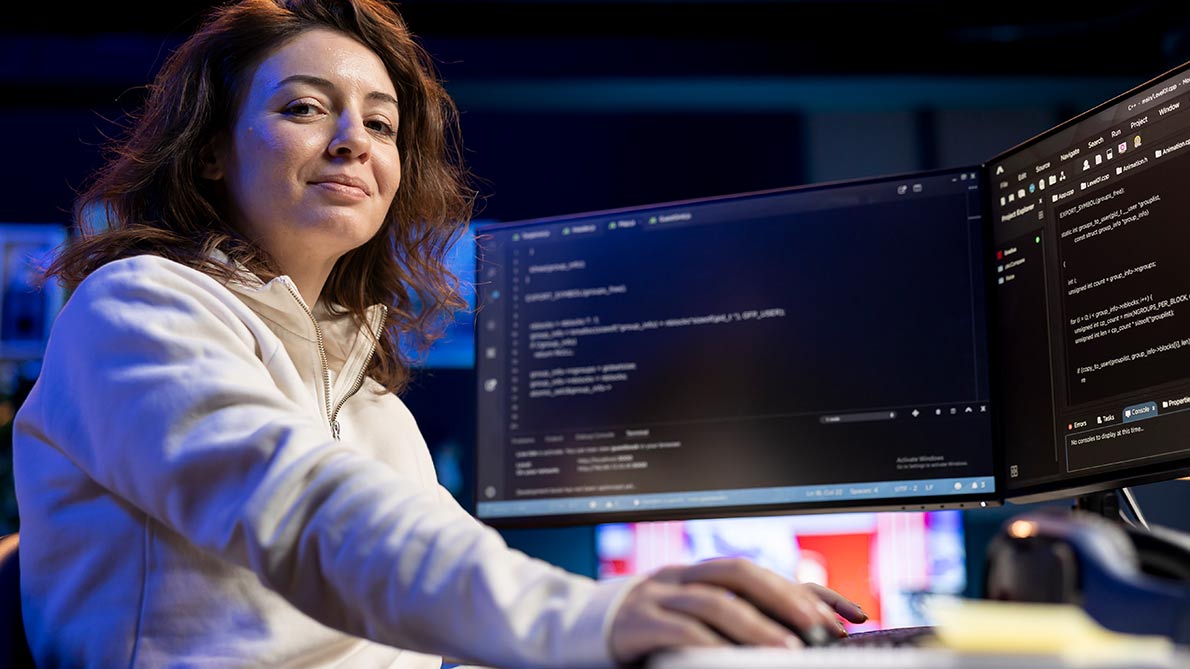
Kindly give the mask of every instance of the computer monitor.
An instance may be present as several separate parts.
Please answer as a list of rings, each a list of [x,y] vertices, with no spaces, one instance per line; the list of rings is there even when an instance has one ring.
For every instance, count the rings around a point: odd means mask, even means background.
[[[802,582],[817,583],[845,593],[868,613],[868,619],[859,624],[847,623],[850,631],[929,624],[924,605],[931,595],[962,596],[969,585],[962,511],[954,510],[877,513],[864,512],[602,524],[596,526],[597,577],[605,580],[650,573],[661,566],[692,563],[716,557],[745,557],[780,574]]]
[[[56,251],[67,241],[67,225],[59,223],[0,222],[0,278],[4,279],[0,291],[0,361],[35,361],[42,356],[52,323],[64,301],[64,291],[55,281],[43,282],[39,280],[40,271],[48,265]]]
[[[477,439],[476,516],[496,526],[514,526],[834,511],[963,508],[998,503],[987,336],[988,258],[978,166],[755,192],[486,226],[477,229]]]
[[[986,165],[995,261],[995,316],[1004,458],[1004,493],[1009,501],[1031,502],[1082,495],[1190,474],[1190,265],[1185,257],[1190,244],[1190,92],[1190,63],[1149,81],[993,158]]]

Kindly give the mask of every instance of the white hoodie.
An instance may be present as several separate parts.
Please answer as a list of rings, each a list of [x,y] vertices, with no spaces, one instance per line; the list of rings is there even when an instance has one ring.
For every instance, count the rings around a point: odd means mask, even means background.
[[[612,665],[607,638],[609,622],[630,581],[598,583],[509,549],[497,533],[471,518],[437,482],[428,450],[407,407],[362,373],[372,353],[371,339],[347,318],[311,313],[288,277],[223,284],[200,271],[157,257],[139,256],[106,264],[82,282],[56,320],[37,383],[17,414],[14,435],[16,489],[20,512],[22,600],[27,635],[39,666],[105,669],[120,667],[439,667],[441,654],[484,665],[594,667]],[[368,312],[372,328],[383,320],[382,306]],[[332,437],[332,414],[342,433]]]

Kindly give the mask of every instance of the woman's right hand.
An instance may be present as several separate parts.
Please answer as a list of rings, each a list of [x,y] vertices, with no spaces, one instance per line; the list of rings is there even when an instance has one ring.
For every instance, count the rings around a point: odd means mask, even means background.
[[[736,645],[799,647],[805,645],[801,638],[820,641],[847,634],[838,616],[857,623],[866,620],[867,616],[860,607],[832,590],[818,585],[798,583],[745,559],[721,558],[686,566],[664,567],[636,585],[625,597],[612,622],[610,644],[614,659],[623,666],[638,663],[654,652],[682,647]]]

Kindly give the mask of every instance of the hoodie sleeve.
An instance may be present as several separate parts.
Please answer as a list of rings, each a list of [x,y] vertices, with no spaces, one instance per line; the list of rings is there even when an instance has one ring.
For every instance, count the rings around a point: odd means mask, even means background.
[[[209,276],[167,260],[143,256],[107,264],[82,283],[56,321],[38,383],[70,402],[38,402],[35,415],[20,415],[18,428],[62,451],[92,480],[202,548],[249,570],[302,611],[330,627],[390,645],[490,665],[582,668],[612,665],[607,636],[609,621],[631,581],[601,582],[570,573],[509,548],[496,532],[478,522],[437,490],[422,488],[384,464],[334,442],[324,421],[280,392],[262,361],[277,351],[264,351],[246,323],[251,314],[236,297]]]

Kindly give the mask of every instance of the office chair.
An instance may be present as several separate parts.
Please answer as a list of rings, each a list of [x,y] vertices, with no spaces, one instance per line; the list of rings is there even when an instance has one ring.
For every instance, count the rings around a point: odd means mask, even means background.
[[[24,631],[21,610],[20,585],[18,556],[19,533],[13,533],[0,537],[0,666],[16,669],[33,669],[34,665]]]

